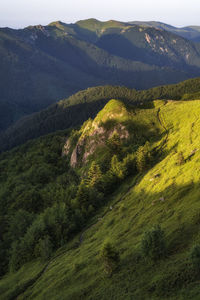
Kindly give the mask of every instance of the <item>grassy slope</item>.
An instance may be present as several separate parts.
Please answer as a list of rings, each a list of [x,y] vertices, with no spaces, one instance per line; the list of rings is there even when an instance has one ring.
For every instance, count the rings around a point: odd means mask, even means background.
[[[55,104],[50,106],[42,111],[23,118],[17,122],[14,126],[9,127],[4,134],[0,135],[0,151],[3,151],[24,143],[28,140],[53,132],[82,124],[86,120],[90,117],[94,117],[98,111],[102,109],[106,102],[113,98],[118,99],[132,103],[151,101],[157,99],[182,99],[186,100],[191,99],[199,99],[200,97],[199,88],[200,78],[196,78],[177,83],[179,84],[161,86],[147,90],[137,91],[123,87],[109,86],[101,86],[89,88],[79,92],[66,99],[62,100]]]
[[[153,28],[146,28],[115,21],[102,22],[92,19],[70,24],[66,24],[59,22],[54,22],[47,26],[30,26],[22,30],[0,29],[0,88],[1,92],[0,99],[0,109],[5,117],[0,123],[0,130],[4,130],[23,116],[42,109],[62,98],[71,95],[77,91],[91,86],[107,84],[124,85],[132,88],[143,89],[167,83],[174,83],[200,75],[200,65],[199,46],[195,46],[193,43],[173,34]]]
[[[25,295],[21,294],[18,299],[133,299],[198,299],[198,278],[194,279],[191,274],[191,267],[188,257],[189,250],[193,244],[200,241],[198,232],[200,219],[199,200],[199,161],[200,155],[198,130],[200,123],[198,116],[200,111],[200,101],[182,102],[169,102],[165,105],[163,101],[156,101],[154,111],[159,111],[158,115],[162,128],[168,129],[161,139],[166,142],[163,147],[163,156],[158,163],[144,174],[136,178],[129,178],[111,198],[107,208],[96,216],[95,225],[89,228],[83,235],[79,247],[67,251],[68,245],[60,250],[60,256],[50,261],[47,269],[37,281],[26,290]],[[165,230],[168,250],[168,257],[156,264],[145,262],[138,255],[140,247],[140,243],[143,233],[157,223]],[[98,259],[98,253],[103,242],[108,237],[120,251],[121,261],[119,269],[110,279],[103,276],[103,268]],[[24,276],[27,280],[31,280],[31,276],[25,267],[16,274],[8,276],[0,282],[0,291],[2,299],[12,299],[9,293],[23,284]],[[177,152],[182,151],[186,162],[182,166],[177,166]],[[148,115],[145,110],[141,110],[141,119],[146,119]],[[40,267],[35,262],[32,266],[40,271]],[[103,215],[106,210],[106,215],[98,221],[97,218]],[[196,152],[192,157],[190,155],[196,148]],[[19,281],[17,285],[13,278]],[[161,175],[154,178],[155,174]],[[164,201],[159,200],[164,196]],[[113,209],[109,208],[112,203]],[[80,239],[77,237],[74,242]]]

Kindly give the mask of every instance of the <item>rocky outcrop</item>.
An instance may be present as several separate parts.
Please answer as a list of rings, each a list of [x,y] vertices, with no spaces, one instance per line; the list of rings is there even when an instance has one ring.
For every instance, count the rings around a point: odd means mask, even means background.
[[[115,133],[118,136],[122,142],[122,143],[130,137],[129,132],[126,127],[121,120],[127,113],[127,111],[123,103],[119,101],[115,100],[111,100],[97,116],[94,120],[89,119],[82,127],[78,134],[79,136],[78,140],[76,144],[73,149],[69,138],[67,139],[63,149],[63,155],[71,155],[70,160],[70,164],[72,167],[76,167],[78,163],[83,164],[87,163],[88,157],[94,153],[98,147],[105,146],[107,145],[107,141],[112,138]],[[113,111],[111,106],[114,106],[115,111]],[[108,127],[107,121],[110,125]]]
[[[81,136],[72,152],[70,160],[70,164],[72,167],[76,167],[81,158],[81,163],[86,163],[89,156],[93,154],[97,148],[97,147],[106,145],[106,142],[110,139],[111,139],[114,134],[117,134],[122,141],[128,139],[129,137],[129,133],[125,126],[119,124],[113,128],[109,130],[104,129],[106,128],[96,126],[95,130],[91,132],[84,136]],[[68,139],[65,144],[63,150],[63,155],[68,155],[71,151],[70,139]]]
[[[83,151],[84,147],[84,145],[85,141],[83,140],[82,140],[78,142],[75,147],[72,153],[70,161],[70,165],[73,167],[75,167],[77,165],[79,157],[80,157]]]
[[[64,148],[63,146],[62,156],[67,156],[69,153],[71,146],[70,139],[68,138],[65,143]]]

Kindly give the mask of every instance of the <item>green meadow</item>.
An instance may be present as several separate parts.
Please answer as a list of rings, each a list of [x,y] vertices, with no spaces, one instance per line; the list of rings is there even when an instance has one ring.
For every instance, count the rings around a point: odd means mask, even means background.
[[[145,107],[132,108],[128,110],[118,102],[112,99],[95,120],[105,122],[111,116],[115,116],[115,122],[126,122],[129,118],[136,124],[135,131],[142,125],[147,129],[148,133],[151,152],[157,152],[150,164],[141,172],[125,177],[120,183],[116,185],[112,193],[107,195],[104,203],[89,220],[83,229],[55,252],[44,262],[38,258],[26,264],[16,272],[5,275],[0,282],[0,295],[2,300],[11,299],[36,299],[40,300],[83,299],[177,299],[199,299],[199,290],[200,270],[196,268],[192,259],[191,252],[195,245],[200,245],[200,236],[199,232],[200,220],[200,138],[199,134],[200,122],[199,118],[200,110],[200,101],[166,101],[158,100]],[[153,260],[142,252],[142,241],[146,232],[150,232],[158,224],[164,233],[165,255]],[[118,252],[120,257],[117,267],[109,277],[105,272],[104,266],[99,256],[102,246],[108,240]]]

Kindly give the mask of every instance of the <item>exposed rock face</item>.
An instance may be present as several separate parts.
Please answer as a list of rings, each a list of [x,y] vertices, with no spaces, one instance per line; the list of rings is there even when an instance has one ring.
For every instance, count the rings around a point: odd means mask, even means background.
[[[84,148],[83,145],[84,147],[84,142],[86,141],[82,140],[78,142],[73,151],[71,156],[70,163],[71,166],[74,167],[76,166],[78,162],[78,158],[80,157]]]
[[[78,163],[85,164],[87,161],[89,156],[95,152],[97,148],[102,146],[106,146],[108,140],[115,134],[119,137],[122,142],[128,139],[130,135],[125,125],[120,122],[119,118],[123,118],[124,114],[127,113],[125,106],[120,102],[115,100],[111,100],[105,107],[97,116],[93,121],[90,119],[84,124],[79,132],[80,136],[73,150],[69,137],[66,142],[63,149],[63,155],[70,155],[71,152],[70,163],[71,167],[76,167]],[[115,105],[115,112],[113,112],[109,105]],[[106,126],[106,122],[111,122],[111,126]]]
[[[67,139],[65,144],[63,148],[62,155],[63,156],[67,156],[69,153],[71,145],[70,146],[70,141],[71,140]]]
[[[125,140],[129,138],[129,133],[127,129],[123,125],[119,124],[113,128],[109,130],[107,130],[100,126],[99,128],[95,123],[95,129],[88,134],[80,137],[73,151],[72,152],[70,160],[70,164],[72,167],[76,167],[80,157],[82,163],[86,163],[89,156],[93,154],[97,148],[97,147],[106,145],[107,140],[108,140],[116,133],[119,137],[121,140]],[[71,146],[70,144],[70,140],[69,138],[64,146],[63,153],[63,155],[69,155]]]

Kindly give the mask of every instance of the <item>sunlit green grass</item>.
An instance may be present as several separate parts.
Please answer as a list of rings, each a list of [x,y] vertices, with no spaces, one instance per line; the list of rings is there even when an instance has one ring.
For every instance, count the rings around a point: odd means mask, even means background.
[[[153,142],[153,146],[161,144],[162,148],[162,156],[153,167],[135,178],[128,178],[115,192],[108,200],[108,203],[91,222],[91,226],[83,235],[83,243],[75,249],[67,250],[67,246],[60,250],[61,255],[50,262],[47,270],[19,299],[92,299],[199,299],[199,278],[193,278],[191,266],[189,259],[189,252],[193,244],[200,243],[199,225],[200,221],[200,140],[199,129],[200,101],[180,102],[172,102],[156,101],[153,109],[142,109],[136,116],[141,123],[148,123],[148,115],[155,115],[160,107],[160,118],[162,122],[160,130],[163,134],[160,138],[166,142],[163,146],[160,140]],[[155,224],[160,224],[165,233],[168,253],[166,258],[156,263],[144,260],[140,254],[140,245],[143,234]],[[119,251],[121,260],[119,268],[111,278],[106,277],[103,271],[103,267],[98,257],[99,251],[103,243],[107,239],[111,241]],[[8,276],[0,282],[1,299],[8,299],[14,289],[25,280],[30,280],[34,275],[34,270],[40,271],[41,266],[37,263],[32,264],[33,270],[30,274],[30,264],[22,268],[18,273]],[[182,165],[177,165],[177,155],[182,150],[185,161]],[[168,130],[164,135],[164,127]]]

